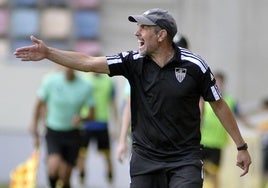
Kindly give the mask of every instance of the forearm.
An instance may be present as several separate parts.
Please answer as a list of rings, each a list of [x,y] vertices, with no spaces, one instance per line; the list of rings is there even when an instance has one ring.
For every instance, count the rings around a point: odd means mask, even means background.
[[[240,131],[237,124],[236,120],[235,120],[233,115],[230,110],[227,111],[229,112],[224,115],[227,117],[223,117],[222,116],[221,121],[226,130],[232,138],[236,144],[237,146],[238,147],[244,144],[245,142],[241,135]]]
[[[105,57],[97,57],[89,56],[85,54],[77,52],[60,50],[55,48],[49,47],[46,56],[47,59],[61,65],[69,67],[73,69],[88,72],[90,72],[109,73],[108,65],[107,65]]]
[[[236,145],[238,150],[237,157],[237,161],[236,165],[240,167],[243,171],[241,175],[239,176],[243,176],[248,173],[249,167],[251,163],[251,159],[248,151],[247,150],[247,145],[245,145],[245,142],[242,137],[239,129],[233,114],[223,99],[214,102],[210,102],[210,104],[213,109],[215,113],[226,130],[232,138]]]
[[[131,119],[130,104],[130,99],[128,99],[128,100],[125,107],[124,108],[122,120],[122,124],[120,134],[119,142],[126,142],[127,137],[129,129],[131,123]]]
[[[119,142],[124,143],[125,143],[127,138],[130,125],[131,121],[130,123],[130,114],[128,112],[125,114],[123,114],[122,123],[120,134],[119,138]]]
[[[41,121],[45,121],[46,111],[47,111],[45,102],[43,101],[39,98],[38,98],[35,105],[33,113],[33,116],[30,129],[31,129],[31,133],[35,136],[36,136],[40,135],[38,133],[38,126],[40,122]]]
[[[34,119],[31,125],[30,130],[31,134],[34,136],[39,136],[38,127],[38,123],[39,121]]]
[[[238,147],[242,146],[245,142],[241,135],[240,131],[234,116],[233,114],[227,105],[224,100],[219,100],[221,101],[218,101],[211,103],[215,113],[219,119],[221,123],[231,137],[235,143],[237,147]]]
[[[127,139],[130,123],[130,110],[128,105],[126,105],[123,112],[122,123],[122,124],[120,132],[119,141],[117,149],[117,155],[116,153],[117,158],[121,163],[126,155],[127,147]]]
[[[123,143],[126,142],[127,137],[129,128],[129,124],[125,124],[127,123],[123,124],[122,122],[122,125],[119,138],[119,142]]]

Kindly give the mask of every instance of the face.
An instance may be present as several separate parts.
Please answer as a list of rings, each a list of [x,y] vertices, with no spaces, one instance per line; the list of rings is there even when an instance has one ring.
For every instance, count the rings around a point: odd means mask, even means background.
[[[220,77],[215,76],[216,82],[217,85],[220,91],[223,92],[224,82]]]
[[[65,74],[68,81],[69,80],[70,81],[74,79],[75,75],[75,71],[73,69],[66,67],[64,67]]]
[[[138,28],[136,32],[135,31],[135,36],[137,37],[139,45],[139,53],[142,55],[151,55],[157,50],[158,46],[158,36],[156,30],[156,26],[150,26],[142,25],[138,24]]]

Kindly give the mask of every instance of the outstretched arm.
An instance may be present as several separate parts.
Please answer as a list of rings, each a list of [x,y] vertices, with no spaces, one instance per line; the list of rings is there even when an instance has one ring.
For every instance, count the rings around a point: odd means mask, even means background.
[[[62,50],[46,46],[46,45],[43,41],[38,39],[33,36],[30,37],[34,45],[30,46],[25,46],[17,49],[14,53],[15,56],[23,61],[39,61],[43,59],[47,59],[58,64],[72,68],[78,70],[88,72],[93,72],[104,73],[109,74],[109,70],[106,59],[104,56],[98,57],[89,56],[85,54],[77,52],[69,51]]]
[[[210,104],[213,109],[215,113],[226,130],[232,138],[235,143],[237,147],[243,146],[245,143],[244,139],[242,137],[239,129],[235,119],[231,111],[226,103],[223,99],[214,102],[210,102]],[[247,150],[239,150],[237,156],[237,166],[239,166],[242,170],[243,168],[243,173],[239,176],[243,176],[248,173],[250,164],[251,164],[251,158]]]

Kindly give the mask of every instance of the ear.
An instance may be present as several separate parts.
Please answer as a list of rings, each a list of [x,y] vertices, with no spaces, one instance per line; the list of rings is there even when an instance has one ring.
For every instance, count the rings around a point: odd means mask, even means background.
[[[163,29],[161,29],[158,33],[158,41],[161,42],[167,38],[167,31]]]

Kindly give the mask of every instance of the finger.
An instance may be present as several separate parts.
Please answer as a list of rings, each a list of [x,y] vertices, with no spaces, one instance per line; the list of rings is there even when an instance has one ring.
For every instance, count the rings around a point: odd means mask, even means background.
[[[20,60],[24,61],[28,61],[29,60],[29,56],[25,54],[20,53],[15,55],[16,57],[16,58],[22,59]]]
[[[120,153],[118,157],[119,162],[122,163],[123,163],[124,159],[125,158],[124,153]]]
[[[248,168],[245,168],[242,174],[240,174],[240,178],[241,177],[247,174],[248,172]]]
[[[41,41],[37,39],[37,38],[32,35],[31,34],[30,38],[32,42],[39,44]]]
[[[237,162],[236,165],[237,166],[242,169],[244,170],[244,167],[243,162]]]
[[[26,47],[21,47],[16,49],[14,53],[15,56],[18,52],[28,52],[29,50],[29,46],[24,46]]]
[[[242,175],[241,173],[240,176],[241,177],[248,173],[249,167],[249,165],[246,165],[242,162],[239,163],[238,161],[237,166],[240,167],[243,171]]]
[[[122,163],[122,159],[119,153],[117,156],[117,160],[121,163]]]
[[[123,158],[124,158],[122,153],[119,154],[119,160],[121,164],[123,162]]]
[[[17,54],[15,55],[17,59],[18,58],[22,60],[26,60],[26,56],[23,54]]]

